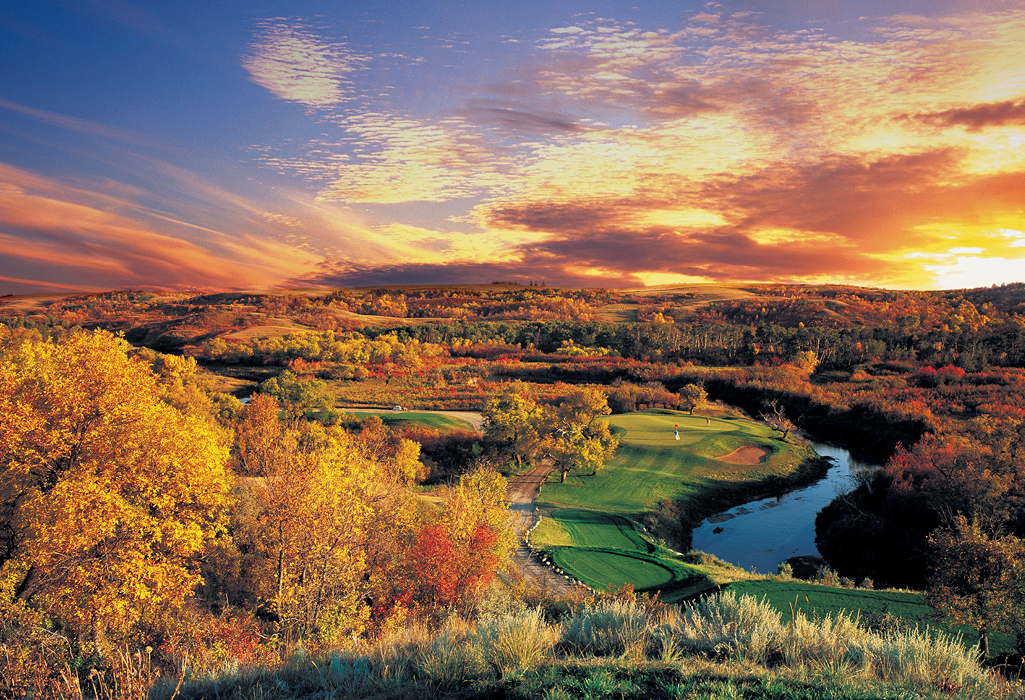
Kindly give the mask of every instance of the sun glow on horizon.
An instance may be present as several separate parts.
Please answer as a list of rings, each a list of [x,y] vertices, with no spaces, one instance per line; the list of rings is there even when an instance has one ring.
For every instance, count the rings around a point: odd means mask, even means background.
[[[36,32],[66,36],[52,18],[28,6],[11,14],[10,74],[22,76],[0,93],[0,293],[66,285],[85,288],[197,286],[247,288],[294,284],[343,286],[364,280],[545,279],[551,284],[660,284],[738,281],[834,281],[884,287],[941,287],[970,280],[996,283],[1025,280],[1025,160],[1025,42],[1025,8],[958,11],[915,0],[898,15],[819,8],[813,17],[795,4],[753,15],[733,0],[713,5],[687,0],[676,15],[624,3],[597,15],[517,13],[473,17],[440,6],[420,9],[416,23],[392,0],[358,8],[342,4],[307,17],[273,2],[256,17],[245,4],[198,6],[194,12],[225,35],[203,40],[208,60],[183,48],[201,35],[177,16],[160,17],[185,43],[169,48],[164,34],[135,34],[103,14],[83,19],[83,31],[56,54],[22,38]],[[117,42],[138,46],[145,60],[125,67]],[[111,46],[99,47],[81,37],[109,34]],[[49,93],[27,88],[45,71]]]

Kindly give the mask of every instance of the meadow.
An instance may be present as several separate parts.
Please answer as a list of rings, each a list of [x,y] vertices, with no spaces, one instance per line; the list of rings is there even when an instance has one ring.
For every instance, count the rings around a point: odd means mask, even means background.
[[[664,409],[648,409],[640,412],[610,416],[610,426],[621,442],[616,456],[597,474],[572,474],[563,485],[552,479],[542,487],[538,500],[543,522],[532,534],[532,544],[551,558],[558,567],[595,589],[616,588],[630,582],[638,592],[660,592],[665,601],[679,601],[714,588],[720,578],[706,567],[685,562],[663,543],[641,528],[651,522],[649,514],[670,503],[676,516],[692,521],[760,493],[771,493],[813,473],[817,466],[812,450],[801,442],[782,442],[768,426],[738,417],[707,417]],[[740,464],[720,459],[748,447],[761,448],[762,456]]]

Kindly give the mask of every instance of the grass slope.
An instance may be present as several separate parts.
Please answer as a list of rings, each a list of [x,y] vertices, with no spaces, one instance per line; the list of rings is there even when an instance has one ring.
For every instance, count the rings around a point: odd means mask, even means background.
[[[922,593],[908,591],[844,589],[797,581],[787,581],[775,579],[761,579],[733,582],[725,587],[739,595],[751,595],[768,603],[787,617],[797,610],[812,618],[844,612],[857,614],[871,628],[885,624],[887,616],[899,618],[902,623],[938,629],[948,633],[961,635],[967,646],[978,644],[978,633],[968,626],[948,624],[933,617]],[[991,653],[1010,653],[1015,647],[1015,635],[990,633]]]
[[[644,539],[635,521],[667,499],[682,506],[685,516],[692,517],[719,509],[791,478],[812,455],[809,448],[776,440],[774,431],[761,424],[738,418],[707,418],[661,409],[611,416],[609,425],[621,439],[618,455],[597,475],[571,475],[565,484],[550,481],[543,486],[537,503],[547,515],[532,537],[535,545],[549,552],[558,566],[595,589],[632,583],[637,591],[661,591],[664,600],[678,600],[715,587],[709,569],[682,562],[673,553]],[[747,465],[730,464],[717,459],[747,445],[766,447],[770,452],[762,463]],[[677,429],[681,439],[673,437]]]

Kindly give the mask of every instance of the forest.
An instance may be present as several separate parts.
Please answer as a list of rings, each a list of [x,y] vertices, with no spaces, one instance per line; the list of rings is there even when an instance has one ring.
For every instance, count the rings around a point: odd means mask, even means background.
[[[1025,284],[936,292],[797,285],[695,286],[629,291],[499,284],[232,293],[134,291],[0,299],[0,697],[73,697],[68,688],[112,688],[96,678],[135,678],[141,685],[191,669],[255,668],[382,638],[415,627],[442,631],[454,616],[483,624],[503,612],[531,609],[549,622],[608,605],[658,605],[624,590],[558,596],[530,584],[510,561],[517,541],[506,507],[507,482],[543,461],[553,468],[552,479],[599,472],[619,443],[602,417],[653,408],[691,412],[713,401],[766,421],[783,436],[794,430],[865,453],[885,463],[842,493],[817,517],[816,544],[833,573],[882,588],[924,590],[936,617],[977,629],[984,659],[990,633],[1019,634],[1025,619]],[[393,408],[480,412],[483,432],[386,422],[358,411]],[[668,507],[679,522],[657,534],[686,552],[697,511]],[[1025,634],[1018,635],[1018,655],[1025,655]]]

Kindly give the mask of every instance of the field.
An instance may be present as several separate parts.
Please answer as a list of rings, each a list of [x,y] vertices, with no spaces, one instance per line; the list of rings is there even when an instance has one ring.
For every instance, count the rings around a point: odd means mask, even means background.
[[[775,439],[775,432],[761,424],[738,418],[707,418],[658,408],[609,417],[610,426],[621,439],[618,455],[597,475],[572,474],[565,484],[554,482],[554,476],[543,486],[537,503],[545,518],[531,538],[535,546],[548,552],[559,567],[594,588],[633,583],[637,591],[660,591],[665,600],[679,600],[715,586],[714,577],[708,569],[685,563],[670,551],[643,535],[638,521],[667,501],[677,504],[686,518],[696,517],[779,486],[799,473],[813,455],[808,447]],[[731,463],[721,458],[745,461],[731,456],[744,447],[755,447],[746,463]]]
[[[467,421],[453,416],[427,412],[405,411],[376,411],[350,410],[345,412],[354,414],[358,418],[364,418],[372,415],[380,417],[387,427],[394,429],[401,429],[415,423],[433,430],[444,432],[455,430],[474,430],[474,426]]]
[[[897,618],[904,624],[926,626],[962,636],[967,646],[978,644],[978,633],[970,627],[942,623],[930,616],[931,611],[926,603],[924,594],[910,591],[844,589],[796,581],[782,581],[775,578],[733,582],[726,587],[740,595],[751,595],[760,600],[764,599],[783,614],[785,620],[795,611],[800,611],[813,618],[845,612],[858,615],[861,621],[871,627],[885,627],[888,621]],[[991,652],[995,654],[1011,652],[1015,645],[1014,635],[990,633]]]

